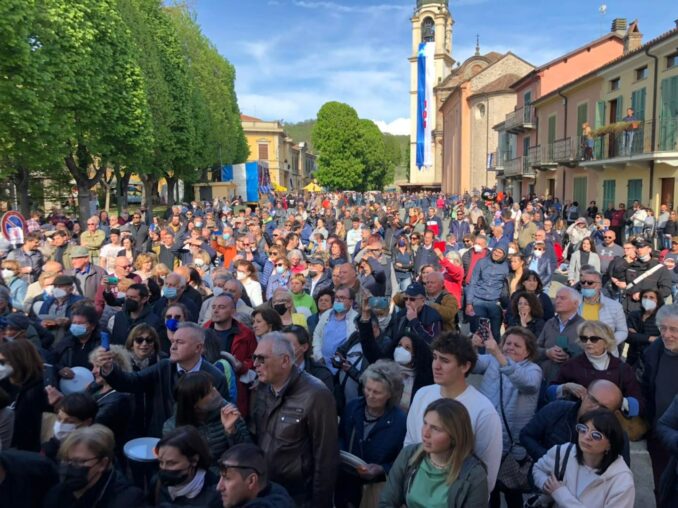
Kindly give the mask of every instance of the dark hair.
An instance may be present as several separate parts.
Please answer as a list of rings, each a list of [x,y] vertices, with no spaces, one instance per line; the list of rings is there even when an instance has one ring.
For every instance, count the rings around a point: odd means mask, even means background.
[[[71,317],[76,316],[80,316],[85,318],[89,324],[94,325],[96,330],[98,326],[99,318],[98,314],[96,310],[93,306],[87,305],[83,305],[76,308],[75,307],[72,311]]]
[[[310,358],[312,351],[312,342],[311,337],[307,329],[299,325],[293,325],[284,326],[280,331],[283,333],[288,333],[294,335],[301,346],[309,344],[309,348],[305,354],[305,358]]]
[[[521,326],[512,326],[507,329],[504,334],[502,340],[502,345],[509,335],[516,335],[521,337],[524,341],[528,355],[527,359],[531,361],[536,361],[538,354],[537,338],[532,331]]]
[[[177,448],[181,454],[190,459],[196,455],[198,456],[198,461],[196,465],[196,469],[198,468],[208,470],[211,464],[211,455],[207,444],[205,440],[195,427],[188,425],[178,427],[166,434],[157,444],[155,448],[156,454],[163,446],[171,446]]]
[[[517,291],[526,291],[524,286],[524,282],[529,279],[532,278],[536,279],[537,283],[537,287],[535,293],[541,293],[543,290],[543,283],[539,275],[536,271],[532,270],[526,270],[523,274],[518,283],[517,287]]]
[[[642,301],[643,297],[648,293],[653,293],[656,295],[657,299],[657,306],[653,312],[653,313],[657,314],[656,313],[661,307],[665,305],[665,301],[663,297],[658,290],[659,289],[647,288],[649,289],[645,289],[640,292],[640,300]]]
[[[411,395],[413,398],[417,389],[434,383],[432,369],[432,352],[430,347],[425,341],[414,334],[410,333],[401,333],[396,340],[391,342],[391,345],[388,351],[388,358],[393,358],[394,353],[401,339],[405,337],[409,338],[412,343],[413,351],[413,368],[415,373],[415,377]]]
[[[597,409],[584,414],[578,419],[578,423],[586,424],[588,422],[592,422],[593,426],[607,438],[610,443],[610,450],[605,454],[601,463],[596,473],[601,476],[607,469],[622,453],[624,446],[624,431],[615,414],[607,409]],[[583,465],[583,454],[577,439],[576,446],[576,455],[578,463]]]
[[[333,303],[334,301],[335,295],[334,290],[329,287],[322,289],[321,289],[317,294],[314,299],[317,306],[317,304],[319,299],[323,296],[330,296],[330,297]]]
[[[127,288],[133,290],[138,291],[141,298],[146,298],[150,295],[148,287],[144,284],[140,283],[136,283],[131,285]]]
[[[270,325],[273,331],[279,331],[283,328],[283,324],[280,316],[277,311],[276,311],[267,305],[261,305],[253,311],[251,316],[253,320],[256,315],[260,315],[265,322]]]
[[[58,411],[62,411],[66,414],[82,421],[90,419],[93,423],[98,411],[98,406],[94,398],[89,394],[85,392],[77,392],[66,395],[54,408]]]
[[[341,285],[335,289],[335,295],[336,297],[336,292],[340,290],[347,290],[349,294],[349,298],[353,301],[357,300],[356,299],[356,293],[355,289],[346,285]]]
[[[477,361],[477,354],[469,338],[454,331],[449,331],[441,334],[431,342],[431,351],[454,355],[459,365],[470,363],[470,367],[465,375],[468,376],[474,368]]]
[[[13,370],[10,380],[15,386],[22,386],[43,379],[43,362],[36,348],[29,340],[21,339],[16,341],[0,343],[0,353]]]
[[[186,282],[193,282],[199,286],[202,285],[202,278],[200,274],[195,268],[191,267],[189,267],[189,280]]]
[[[515,317],[519,316],[518,307],[518,302],[520,298],[525,298],[530,306],[532,318],[540,319],[544,316],[542,304],[536,294],[528,292],[523,290],[524,291],[518,291],[513,294],[511,298],[511,311],[513,316]]]
[[[209,374],[201,371],[186,373],[179,381],[174,390],[174,398],[176,402],[176,426],[189,425],[199,425],[195,412],[195,406],[198,401],[210,393],[213,386],[213,381]]]
[[[190,320],[190,316],[191,314],[187,307],[183,304],[178,302],[176,303],[167,305],[163,311],[162,316],[163,321],[164,319],[168,309],[173,307],[177,307],[181,309],[182,313],[184,316],[186,321]]]
[[[249,443],[242,443],[233,446],[226,450],[218,461],[220,468],[225,469],[224,464],[226,461],[232,466],[239,466],[232,468],[237,470],[239,475],[244,479],[251,474],[257,474],[260,485],[266,485],[268,481],[268,471],[266,459],[262,450],[256,445]]]
[[[347,246],[345,242],[339,238],[337,237],[335,241],[334,240],[333,245],[338,245],[340,250],[339,258],[343,258],[346,259],[348,258],[347,251]],[[330,250],[329,255],[331,258],[332,254],[331,249]]]
[[[576,250],[583,251],[583,245],[584,241],[588,240],[590,247],[590,252],[592,253],[596,253],[595,243],[591,237],[585,237],[580,241],[579,248]]]

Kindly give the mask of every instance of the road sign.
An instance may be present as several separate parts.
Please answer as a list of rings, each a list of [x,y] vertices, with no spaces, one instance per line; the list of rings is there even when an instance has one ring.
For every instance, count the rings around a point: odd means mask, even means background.
[[[4,214],[0,220],[0,230],[5,238],[6,239],[15,246],[24,243],[24,236],[26,232],[26,221],[21,213],[14,211],[9,211]]]

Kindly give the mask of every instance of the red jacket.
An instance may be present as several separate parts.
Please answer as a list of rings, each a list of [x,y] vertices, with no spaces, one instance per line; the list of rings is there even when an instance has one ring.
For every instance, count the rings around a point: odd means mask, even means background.
[[[238,377],[248,372],[248,370],[253,369],[253,362],[252,358],[257,346],[256,338],[253,331],[243,324],[233,318],[233,323],[237,325],[238,331],[233,337],[231,344],[230,353],[242,364],[240,370],[235,372]],[[238,408],[244,417],[248,416],[250,391],[249,386],[243,383],[238,378],[237,393],[237,404]],[[214,325],[212,321],[207,321],[203,327],[207,329],[214,329]]]
[[[451,261],[444,257],[440,260],[440,264],[443,269],[445,289],[457,300],[458,307],[461,308],[462,302],[462,283],[464,275],[464,271],[462,266],[453,264]]]

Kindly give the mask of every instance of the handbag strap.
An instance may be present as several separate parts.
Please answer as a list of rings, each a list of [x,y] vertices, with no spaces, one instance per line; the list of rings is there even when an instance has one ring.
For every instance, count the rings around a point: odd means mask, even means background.
[[[503,400],[503,375],[500,370],[499,374],[500,378],[499,382],[500,394],[500,410],[503,421],[510,440],[512,447],[514,443],[514,440],[505,414]]]
[[[568,443],[566,451],[561,465],[560,453],[562,445],[558,445],[556,452],[556,459],[554,471],[556,478],[559,482],[563,481],[567,465],[571,451],[574,446],[574,443]]]

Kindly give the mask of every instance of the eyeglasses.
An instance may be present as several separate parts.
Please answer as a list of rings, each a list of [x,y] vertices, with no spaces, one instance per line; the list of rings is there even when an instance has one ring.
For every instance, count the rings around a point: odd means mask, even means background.
[[[583,286],[592,286],[598,283],[598,281],[586,280],[580,280],[580,284]]]
[[[590,433],[591,438],[595,441],[601,441],[605,437],[600,431],[594,430],[590,430],[585,424],[579,423],[575,427],[576,431],[580,434],[584,435]]]
[[[252,355],[253,364],[264,364],[267,359],[271,357],[270,356],[262,355],[255,355],[257,354]]]
[[[166,314],[165,319],[169,319],[182,320],[183,318],[183,316],[181,315],[167,315]]]
[[[596,343],[604,339],[598,336],[588,336],[580,335],[579,338],[582,343],[585,343],[590,342],[595,344]]]
[[[404,300],[409,301],[416,301],[420,299],[421,298],[420,296],[414,297],[410,296],[406,296],[405,298],[404,296]]]
[[[61,464],[66,465],[68,465],[78,467],[86,467],[88,462],[90,462],[96,460],[100,460],[100,457],[91,457],[93,458],[83,459],[67,459],[61,460]]]
[[[612,239],[616,238],[614,236],[606,235],[602,238],[607,239]]]
[[[134,341],[137,345],[141,345],[143,343],[149,344],[153,344],[154,343],[154,339],[151,337],[138,337],[134,339]]]
[[[88,226],[96,226],[96,223],[87,223]]]
[[[274,266],[278,267],[283,267],[287,266],[283,263],[279,263]]]

